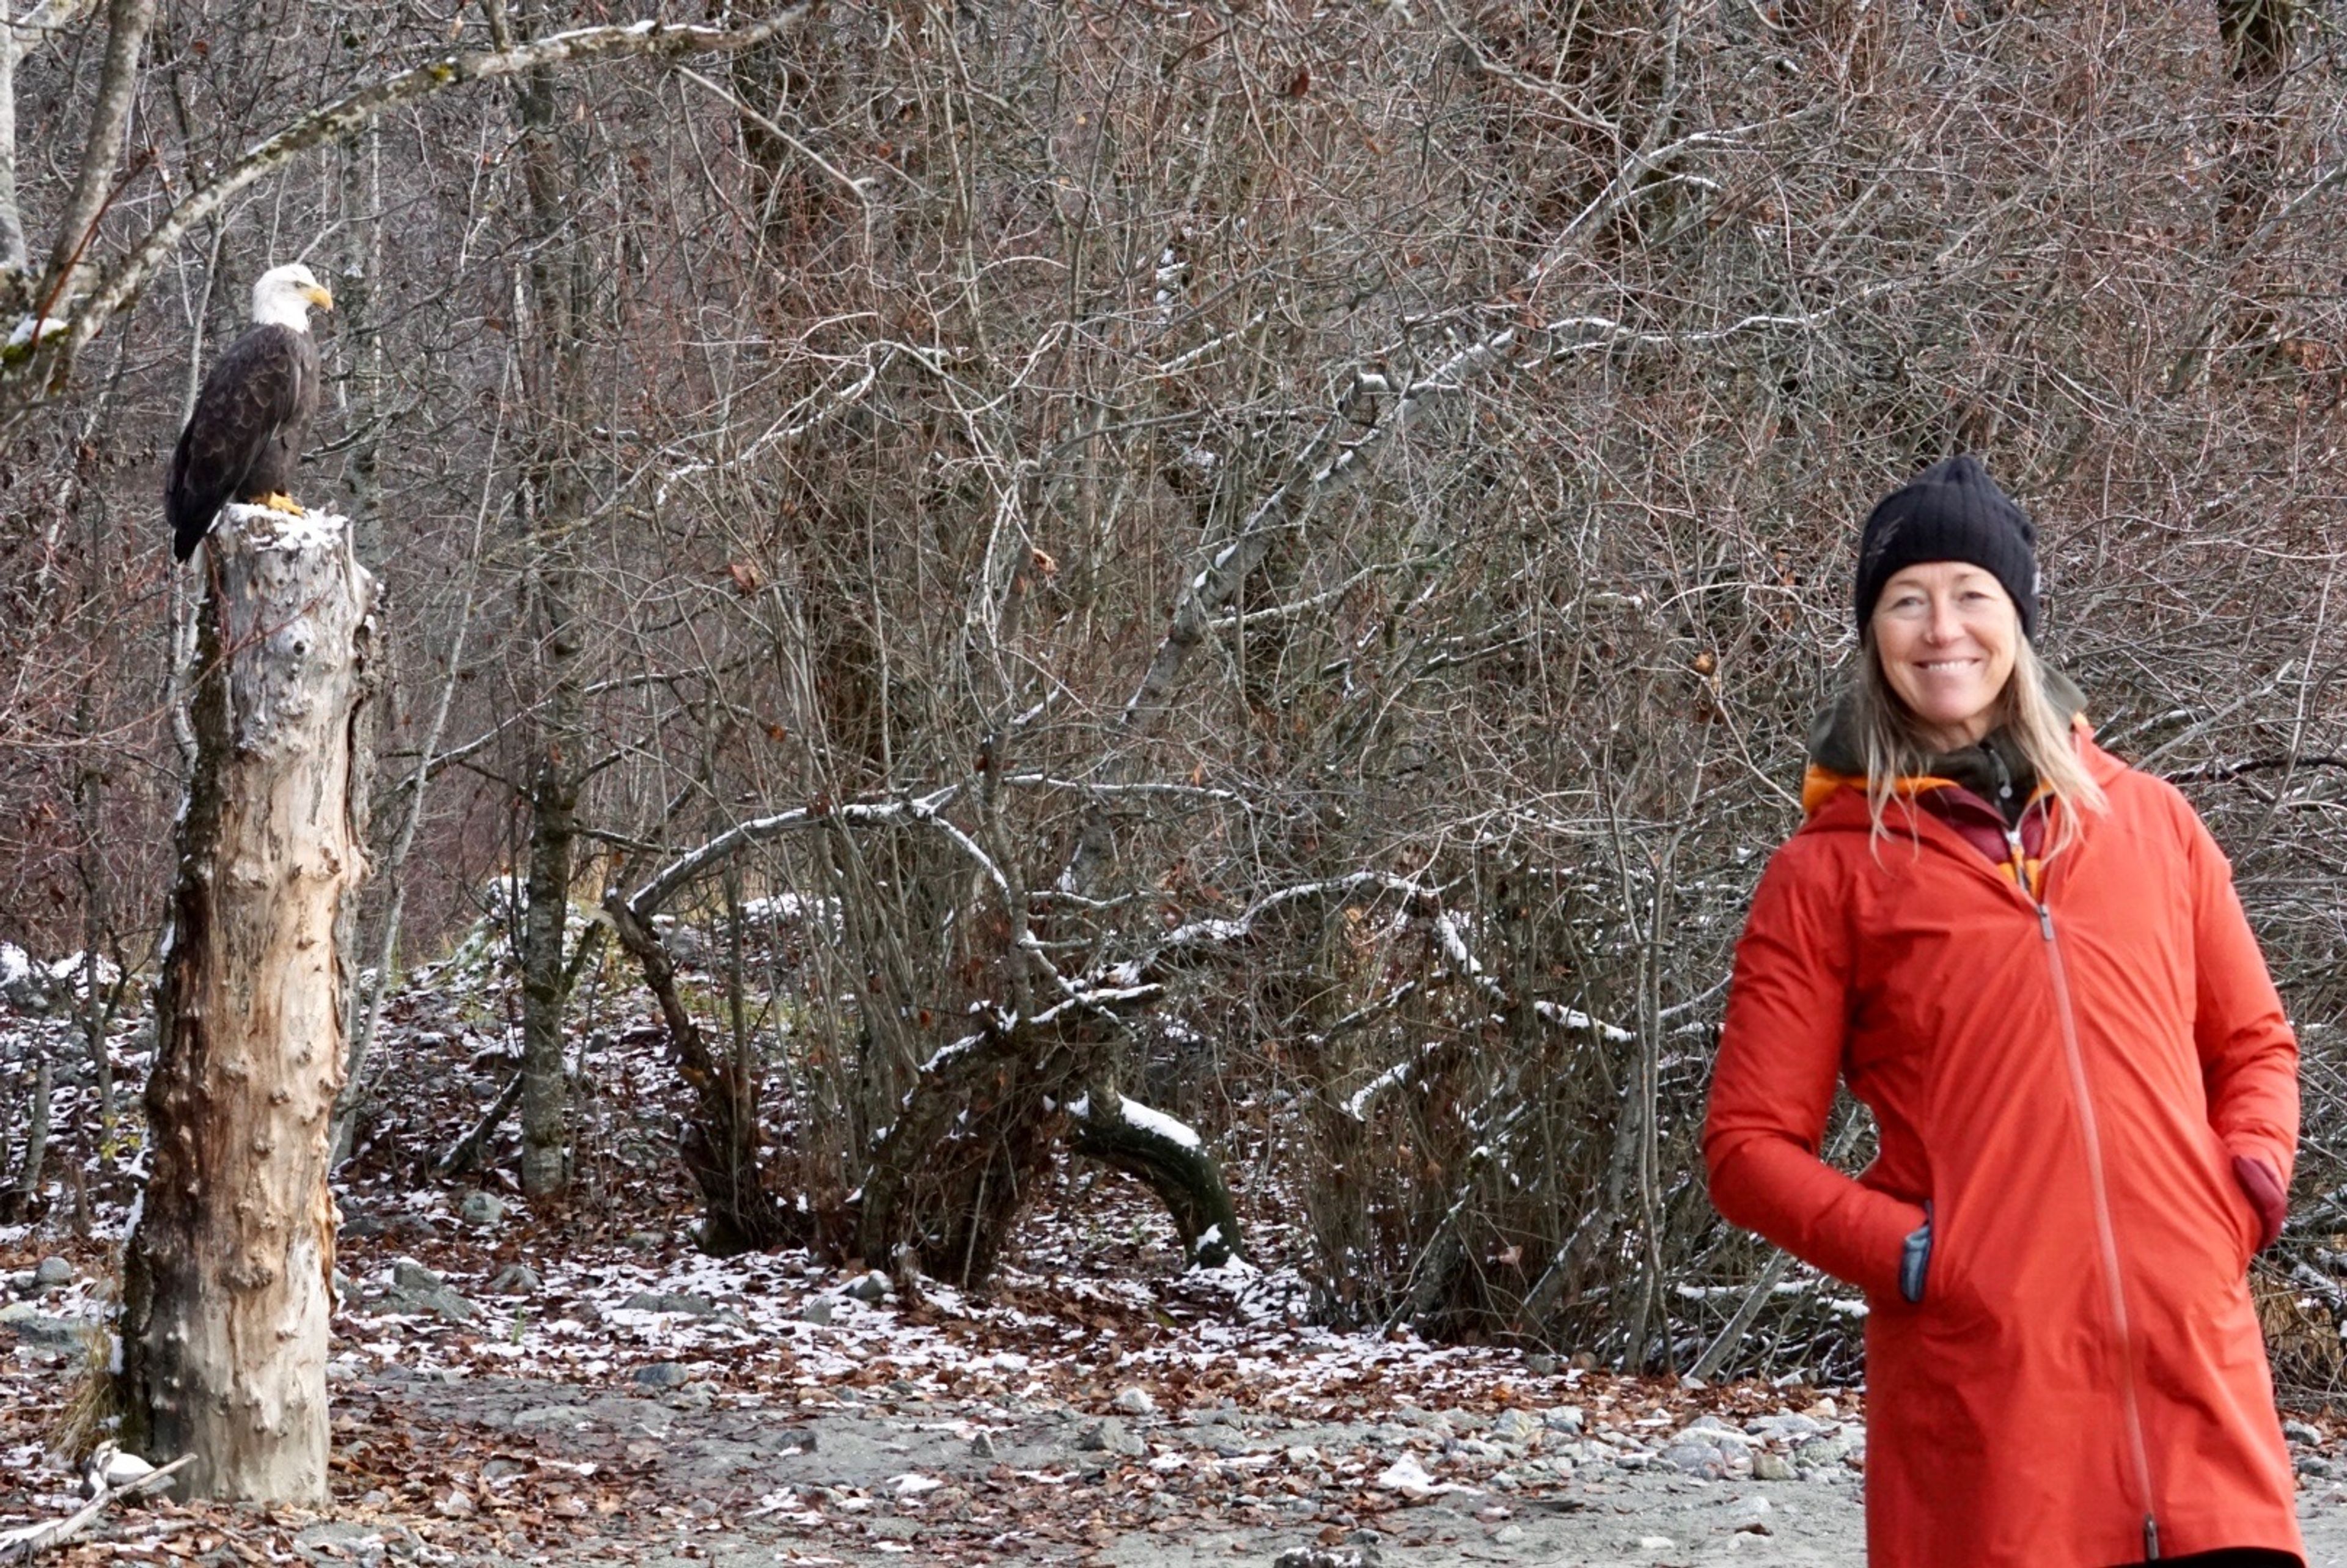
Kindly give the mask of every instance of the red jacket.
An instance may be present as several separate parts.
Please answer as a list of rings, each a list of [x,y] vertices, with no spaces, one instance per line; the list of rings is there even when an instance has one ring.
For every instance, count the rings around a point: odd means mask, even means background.
[[[2303,1553],[2262,1340],[2244,1275],[2263,1227],[2231,1169],[2236,1154],[2265,1162],[2287,1185],[2298,1128],[2297,1046],[2216,844],[2176,790],[2113,760],[2081,734],[2080,752],[2111,804],[2044,865],[2042,904],[1937,815],[1894,800],[1875,839],[1862,789],[1813,780],[1808,820],[1767,867],[1738,948],[1703,1146],[1718,1212],[1867,1293],[1869,1561],[1876,1568],[2096,1568],[2233,1546]],[[1881,1154],[1856,1180],[1822,1163],[1818,1151],[1839,1079],[1875,1113]],[[1930,1203],[1931,1225],[1917,1301],[1902,1297],[1901,1260]]]

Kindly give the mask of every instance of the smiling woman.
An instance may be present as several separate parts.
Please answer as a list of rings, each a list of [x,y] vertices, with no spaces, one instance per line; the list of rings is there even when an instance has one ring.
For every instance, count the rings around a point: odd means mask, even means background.
[[[2019,635],[2014,605],[1991,572],[1964,562],[1932,562],[1901,569],[1886,585],[1870,624],[1875,656],[1890,686],[1938,751],[1952,751],[1979,743],[1993,728],[2000,698],[2013,671]]]
[[[2108,1568],[2112,1563],[2301,1564],[2291,1477],[2245,1267],[2280,1232],[2298,1123],[2296,1043],[2215,843],[2180,794],[2096,746],[2075,687],[2036,661],[2035,528],[1973,458],[1958,456],[1926,471],[1874,508],[1862,537],[1854,608],[1862,636],[1858,678],[1814,733],[1803,826],[1769,863],[1738,948],[1703,1145],[1719,1212],[1867,1292],[1869,1561],[1899,1568]],[[1874,1112],[1880,1156],[1854,1179],[1819,1157],[1839,1082]]]

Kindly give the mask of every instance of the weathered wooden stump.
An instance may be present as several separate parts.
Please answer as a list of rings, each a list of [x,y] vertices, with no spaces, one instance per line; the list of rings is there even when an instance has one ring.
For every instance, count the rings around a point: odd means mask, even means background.
[[[179,1481],[181,1496],[307,1502],[325,1500],[329,1432],[325,1379],[335,1217],[327,1184],[329,1124],[344,1062],[338,914],[364,875],[364,777],[353,777],[372,635],[374,579],[354,560],[345,520],[235,505],[223,510],[197,568],[208,572],[191,710],[199,750],[179,829],[179,868],[157,1008],[158,1050],[145,1096],[150,1137],[147,1184],[127,1245],[121,1385],[126,1445],[159,1460],[196,1456]]]

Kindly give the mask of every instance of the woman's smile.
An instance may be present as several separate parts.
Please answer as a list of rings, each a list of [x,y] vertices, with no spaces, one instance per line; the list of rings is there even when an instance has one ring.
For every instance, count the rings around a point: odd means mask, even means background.
[[[2016,608],[1994,575],[1965,562],[1933,562],[1907,567],[1886,582],[1872,613],[1870,630],[1887,682],[1942,752],[1975,743],[1993,727],[2000,700],[2012,671],[2019,631]]]

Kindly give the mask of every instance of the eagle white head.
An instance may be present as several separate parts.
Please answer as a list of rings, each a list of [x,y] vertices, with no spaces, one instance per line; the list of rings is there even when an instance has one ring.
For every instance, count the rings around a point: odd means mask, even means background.
[[[333,309],[333,297],[304,264],[292,263],[276,267],[263,273],[254,284],[252,293],[252,317],[255,323],[285,326],[300,332],[308,331],[307,311],[312,305],[329,310]]]

